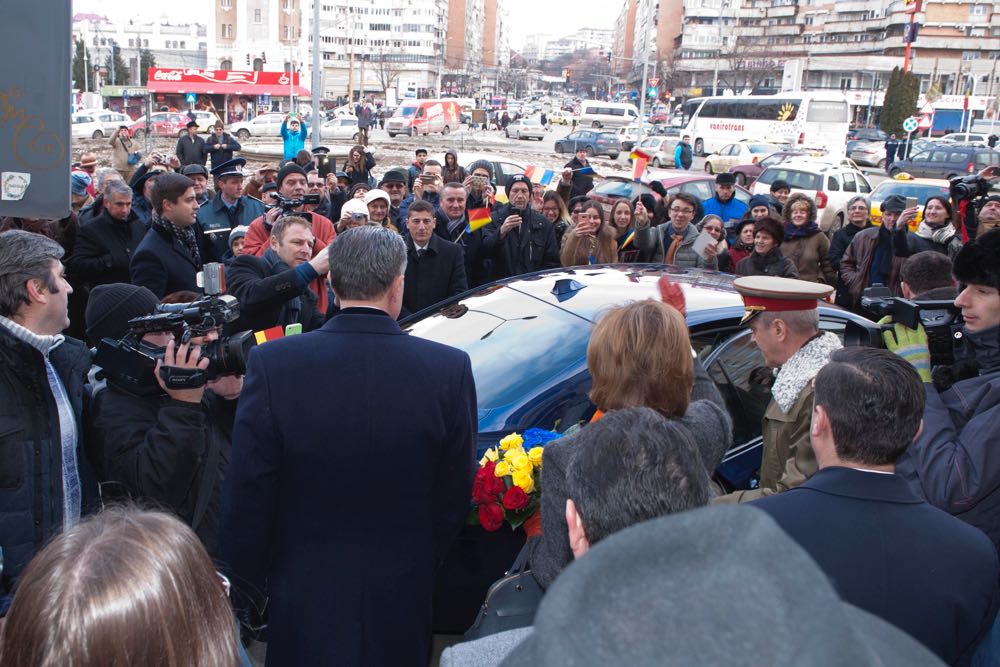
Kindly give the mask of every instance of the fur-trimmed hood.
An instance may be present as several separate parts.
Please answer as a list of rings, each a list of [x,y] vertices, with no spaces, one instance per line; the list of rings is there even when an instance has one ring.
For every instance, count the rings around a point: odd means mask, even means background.
[[[788,199],[782,208],[782,221],[786,224],[791,224],[790,213],[794,204],[801,202],[805,202],[809,208],[809,222],[816,222],[818,215],[818,209],[813,199],[802,193],[798,192],[790,195]]]
[[[827,332],[809,341],[784,364],[778,372],[772,390],[772,395],[782,412],[787,414],[795,404],[801,392],[806,386],[828,362],[832,353],[843,347],[839,337],[832,333]]]

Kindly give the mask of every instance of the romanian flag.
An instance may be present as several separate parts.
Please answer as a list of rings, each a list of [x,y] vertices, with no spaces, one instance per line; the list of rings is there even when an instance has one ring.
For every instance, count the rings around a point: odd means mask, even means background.
[[[284,337],[285,333],[284,328],[280,326],[275,326],[265,330],[255,332],[254,335],[256,341],[258,345]]]
[[[543,170],[539,169],[532,165],[527,165],[524,172],[524,176],[528,178],[532,183],[536,182],[536,172],[539,179]]]
[[[483,227],[491,222],[491,216],[489,208],[484,207],[468,210],[468,218],[469,222],[467,226],[466,231],[469,233],[473,232]]]
[[[555,177],[555,172],[552,170],[545,170],[542,175],[540,181],[539,181],[542,185],[547,186],[552,182]]]
[[[626,237],[619,247],[620,250],[624,250],[628,245],[634,241],[635,233],[636,235],[636,230],[632,229]]]
[[[591,175],[595,173],[592,166],[589,165],[584,167],[573,170],[573,171],[578,173],[582,175]]]
[[[640,153],[638,157],[634,157],[633,168],[633,181],[639,182],[643,173],[645,172],[649,159],[648,157]]]

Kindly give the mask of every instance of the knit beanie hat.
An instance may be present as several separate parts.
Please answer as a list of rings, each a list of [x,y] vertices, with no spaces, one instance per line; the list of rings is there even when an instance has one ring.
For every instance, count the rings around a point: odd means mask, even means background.
[[[228,241],[230,247],[231,249],[235,240],[245,237],[249,229],[249,225],[241,225],[232,229]]]
[[[974,284],[1000,289],[1000,229],[995,229],[979,236],[965,244],[955,257],[953,271],[955,277],[961,284]]]
[[[306,173],[304,169],[293,161],[290,161],[283,166],[279,171],[276,179],[277,187],[280,189],[284,179],[290,175],[295,174],[299,174],[306,178]]]
[[[490,181],[493,181],[494,177],[493,166],[491,162],[487,160],[476,160],[469,165],[466,172],[471,175],[476,169],[481,168],[486,170],[489,175]]]
[[[124,283],[115,283],[96,286],[91,291],[85,313],[86,334],[90,343],[95,345],[103,338],[121,339],[127,332],[129,319],[152,314],[160,303],[156,296],[147,288]]]

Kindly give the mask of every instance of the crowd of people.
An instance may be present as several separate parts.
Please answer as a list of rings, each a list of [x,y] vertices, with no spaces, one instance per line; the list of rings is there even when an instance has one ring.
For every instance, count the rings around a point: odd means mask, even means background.
[[[354,146],[340,171],[325,148],[304,149],[307,127],[288,118],[283,162],[246,175],[238,144],[220,126],[206,142],[193,132],[178,140],[176,155],[135,158],[126,136],[118,136],[113,166],[83,154],[72,176],[73,214],[59,221],[6,218],[0,236],[0,444],[0,665],[77,664],[237,665],[247,662],[240,634],[267,638],[267,664],[427,665],[435,573],[469,514],[478,434],[475,379],[466,353],[404,334],[396,321],[479,285],[548,268],[648,262],[732,273],[747,310],[743,320],[769,369],[759,481],[754,489],[726,490],[713,475],[732,442],[732,419],[713,379],[692,351],[682,290],[664,278],[659,299],[614,306],[601,314],[586,352],[596,416],[545,447],[539,530],[527,542],[531,573],[545,592],[533,624],[446,649],[441,664],[815,664],[984,665],[999,661],[1000,458],[991,455],[1000,425],[1000,196],[986,197],[974,215],[958,218],[949,198],[931,197],[919,208],[889,196],[876,227],[865,196],[849,201],[845,225],[830,237],[818,227],[816,202],[780,181],[743,204],[730,174],[719,174],[708,200],[663,189],[606,207],[590,197],[596,175],[583,150],[567,163],[550,189],[521,174],[502,181],[488,160],[464,164],[453,150],[439,163],[419,148],[412,164],[375,173],[376,161],[364,145]],[[881,286],[908,299],[951,299],[962,314],[953,365],[932,369],[923,329],[891,328],[882,349],[849,346],[819,325],[817,303],[826,299],[859,310],[865,289]],[[239,303],[238,320],[193,328],[134,329],[134,319],[200,300],[213,265],[224,265],[223,294]],[[275,330],[291,334],[252,349],[245,375],[214,367],[209,349],[234,332]],[[127,339],[144,365],[104,367]],[[770,639],[763,636],[767,617],[782,625]]]

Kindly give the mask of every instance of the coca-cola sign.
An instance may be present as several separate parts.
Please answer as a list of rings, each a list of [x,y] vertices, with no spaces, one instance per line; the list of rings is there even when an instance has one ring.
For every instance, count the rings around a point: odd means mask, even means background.
[[[150,80],[181,83],[202,84],[240,84],[252,86],[257,85],[298,85],[299,81],[298,73],[253,71],[213,70],[190,68],[149,68],[148,75]]]

